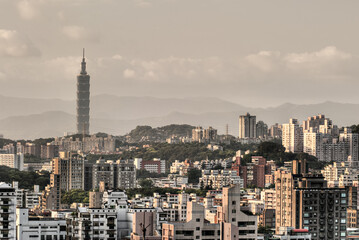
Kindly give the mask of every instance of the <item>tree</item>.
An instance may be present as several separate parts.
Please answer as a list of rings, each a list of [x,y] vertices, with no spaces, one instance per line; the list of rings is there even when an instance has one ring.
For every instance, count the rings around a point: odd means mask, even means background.
[[[353,133],[358,133],[359,135],[359,124],[357,125],[352,125],[351,128]]]
[[[89,201],[89,193],[90,192],[79,189],[73,189],[71,190],[63,193],[61,198],[61,202],[69,205],[73,203],[88,203]]]
[[[187,173],[188,179],[188,183],[199,183],[199,179],[202,175],[202,171],[198,169],[194,168],[192,168],[188,170],[188,175]]]
[[[0,182],[13,183],[11,182],[15,181],[19,182],[19,186],[20,188],[29,189],[33,189],[34,184],[35,185],[39,185],[40,189],[44,189],[47,184],[49,184],[50,180],[50,173],[45,171],[43,171],[39,173],[31,171],[19,171],[18,169],[10,168],[6,166],[0,166]]]
[[[153,188],[154,186],[152,181],[148,179],[143,178],[141,179],[140,179],[139,183],[142,188]]]

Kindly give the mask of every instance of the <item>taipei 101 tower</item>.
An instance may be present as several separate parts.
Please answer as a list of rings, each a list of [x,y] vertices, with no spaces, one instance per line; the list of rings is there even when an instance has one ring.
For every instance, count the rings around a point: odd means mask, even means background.
[[[85,53],[85,49],[83,49],[83,58],[81,64],[81,71],[80,73],[77,77],[77,133],[80,134],[89,134],[89,116],[90,106],[89,108],[90,100],[90,77],[87,73],[86,70]]]

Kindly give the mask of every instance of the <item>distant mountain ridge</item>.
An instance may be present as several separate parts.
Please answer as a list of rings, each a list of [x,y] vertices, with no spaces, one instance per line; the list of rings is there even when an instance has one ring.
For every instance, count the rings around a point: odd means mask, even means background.
[[[311,115],[324,114],[332,120],[335,125],[346,126],[359,123],[359,104],[352,104],[329,102],[314,104],[302,105],[286,103],[277,107],[263,108],[251,108],[215,98],[190,98],[186,99],[143,97],[121,97],[109,95],[99,95],[91,98],[91,118],[90,129],[92,133],[103,132],[115,135],[124,135],[139,125],[148,125],[154,127],[159,127],[171,124],[188,124],[193,126],[200,125],[206,127],[211,126],[218,129],[220,134],[225,133],[225,125],[229,124],[229,133],[238,136],[238,116],[247,112],[257,116],[257,121],[262,120],[270,126],[271,124],[288,122],[290,117],[296,118],[301,122]],[[0,134],[4,134],[5,137],[15,139],[32,139],[42,137],[62,136],[64,132],[74,132],[76,124],[75,110],[76,106],[75,101],[68,101],[56,99],[36,99],[16,98],[0,96]]]

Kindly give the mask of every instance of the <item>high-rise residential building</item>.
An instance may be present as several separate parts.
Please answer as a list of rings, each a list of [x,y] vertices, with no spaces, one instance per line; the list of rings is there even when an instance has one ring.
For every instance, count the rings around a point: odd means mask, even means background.
[[[99,187],[100,182],[104,182],[105,189],[113,189],[116,187],[115,184],[115,175],[118,171],[115,171],[116,167],[114,161],[109,160],[105,161],[104,159],[100,159],[96,161],[96,162],[92,167],[92,188],[94,188],[95,189]]]
[[[89,115],[90,109],[90,75],[87,74],[84,50],[83,51],[83,57],[81,65],[81,71],[80,73],[77,77],[77,132],[80,134],[89,134],[89,123],[90,119]]]
[[[0,154],[0,165],[3,165],[11,168],[15,168],[21,171],[23,170],[24,166],[24,154],[22,153],[12,153],[10,154]]]
[[[84,189],[84,158],[77,154],[71,154],[65,158],[54,158],[52,162],[53,166],[53,173],[60,176],[60,186],[61,190],[68,191],[72,189]]]
[[[117,177],[117,187],[120,189],[124,189],[135,188],[136,186],[136,169],[133,160],[117,160],[116,162],[118,167],[117,172],[118,172]]]
[[[327,188],[327,183],[322,175],[318,174],[307,174],[306,165],[305,161],[293,161],[292,170],[284,168],[277,170],[276,175],[276,233],[280,232],[281,227],[293,227],[299,229],[307,229],[311,234],[313,240],[326,239],[345,239],[347,226],[352,226],[356,218],[357,198],[357,191],[356,187],[335,188]],[[354,213],[355,217],[351,217]],[[352,214],[349,217],[348,213]]]
[[[268,133],[269,137],[276,138],[281,138],[282,136],[282,126],[277,123],[273,125],[269,128]]]
[[[256,137],[259,138],[263,139],[267,137],[268,135],[268,125],[266,124],[262,121],[258,121],[256,124]]]
[[[321,155],[321,148],[323,139],[323,135],[322,133],[310,132],[304,132],[303,143],[303,152],[307,153],[320,159],[323,158],[319,155]]]
[[[295,153],[302,152],[303,150],[303,134],[302,129],[299,125],[297,119],[293,119],[291,118],[289,122],[290,123],[282,124],[282,144],[285,148],[287,152],[291,152]]]
[[[256,138],[256,116],[252,116],[248,113],[245,115],[241,115],[239,118],[239,137],[240,139],[247,138]]]
[[[15,189],[11,187],[11,186],[1,181],[0,186],[0,214],[1,212],[0,221],[0,239],[7,239],[11,240],[16,239],[16,208],[17,202],[16,198]]]
[[[201,126],[195,127],[197,128],[192,129],[192,141],[195,142],[208,142],[206,143],[212,142],[216,142],[217,140],[217,129],[215,129],[210,126],[209,128],[205,129],[204,130]]]
[[[344,129],[343,133],[340,133],[339,140],[345,143],[345,149],[344,151],[346,156],[348,156],[347,162],[348,161],[349,161],[351,165],[351,166],[356,168],[359,167],[359,159],[358,155],[359,151],[359,134],[355,133],[352,133],[351,128],[344,128]]]

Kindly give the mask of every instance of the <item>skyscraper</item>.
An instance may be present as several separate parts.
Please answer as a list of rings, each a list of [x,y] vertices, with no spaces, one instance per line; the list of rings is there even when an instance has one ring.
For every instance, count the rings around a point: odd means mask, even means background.
[[[81,64],[81,71],[79,75],[77,77],[77,132],[80,134],[89,134],[89,116],[90,106],[89,108],[90,100],[90,76],[87,74],[86,69],[85,55],[85,51],[83,48],[83,58]]]
[[[256,138],[256,116],[252,116],[248,113],[245,115],[241,115],[239,118],[239,137],[240,139],[245,138]]]
[[[303,150],[303,134],[302,129],[299,125],[297,119],[290,119],[290,122],[282,125],[282,145],[286,148],[286,152],[291,152],[295,153],[302,152]]]

